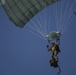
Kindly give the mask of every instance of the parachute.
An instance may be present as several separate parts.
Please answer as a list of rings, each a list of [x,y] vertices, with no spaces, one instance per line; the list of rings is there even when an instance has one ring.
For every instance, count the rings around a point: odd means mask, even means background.
[[[73,11],[76,9],[76,0],[0,0],[1,3],[3,8],[5,11],[10,20],[17,26],[21,28],[25,26],[32,18],[44,9],[45,9],[44,12],[43,16],[44,15],[45,17],[42,18],[42,13],[41,15],[40,13],[41,18],[40,16],[39,20],[40,18],[39,22],[37,19],[37,24],[33,22],[33,25],[31,22],[31,24],[26,26],[26,27],[28,26],[33,29],[36,30],[32,32],[31,30],[31,32],[46,40],[47,39],[49,41],[59,39],[61,36],[65,31],[65,30],[69,30],[67,28],[72,25],[73,27],[73,24],[76,24],[72,22],[74,22],[75,18],[73,17],[76,17],[75,14],[76,16],[76,12]],[[48,8],[46,11],[46,7],[47,7],[50,6],[50,10],[48,11],[47,12]],[[53,30],[53,27],[56,23],[56,27],[57,27],[55,31],[55,26]],[[43,20],[45,21],[40,23],[40,21],[43,21]],[[48,18],[46,18],[47,14],[48,16]],[[37,34],[36,32],[37,30]],[[30,29],[29,30],[30,32]]]
[[[60,0],[1,0],[1,3],[6,13],[11,21],[13,21],[14,24],[19,27],[22,27],[27,24],[30,20],[31,19],[39,12],[42,10],[46,7]]]
[[[0,0],[0,2],[7,15],[12,22],[17,26],[21,28],[25,26],[26,26],[26,30],[27,29],[32,33],[33,33],[42,38],[46,40],[46,39],[52,41],[50,40],[54,40],[61,37],[61,36],[70,25],[71,27],[71,23],[74,22],[75,13],[74,11],[76,8],[75,9],[76,5],[76,1],[74,0],[73,1],[69,0]],[[40,13],[40,19],[37,15],[37,14],[39,15]],[[42,15],[41,12],[43,11],[44,11]],[[34,22],[33,23],[29,24],[30,22]],[[56,26],[55,25],[54,30],[53,27],[55,24]],[[34,17],[34,21],[32,20]],[[27,28],[28,25],[29,28]],[[59,34],[57,33],[58,31],[59,33]],[[47,8],[48,6],[48,10]],[[31,30],[32,28],[32,32]],[[56,27],[56,30],[55,28]]]

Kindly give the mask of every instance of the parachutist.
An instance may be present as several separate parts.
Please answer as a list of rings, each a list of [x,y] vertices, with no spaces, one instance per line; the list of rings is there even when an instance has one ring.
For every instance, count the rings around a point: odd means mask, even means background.
[[[60,51],[59,47],[60,41],[58,38],[56,41],[56,45],[55,43],[51,43],[50,48],[47,44],[48,51],[52,50],[51,51],[52,53],[51,56],[50,65],[55,68],[58,67],[58,56],[57,55]]]
[[[48,51],[50,51],[51,49],[52,55],[51,53],[51,58],[49,62],[50,62],[50,66],[56,68],[60,69],[59,70],[59,72],[57,74],[59,75],[61,72],[61,70],[58,64],[58,54],[60,51],[59,45],[60,43],[60,39],[57,39],[56,41],[56,45],[55,43],[51,43],[50,48],[48,44],[47,47]]]

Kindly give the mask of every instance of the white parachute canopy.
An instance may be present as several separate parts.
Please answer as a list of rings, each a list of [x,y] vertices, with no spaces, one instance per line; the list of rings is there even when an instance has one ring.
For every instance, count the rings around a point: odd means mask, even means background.
[[[54,32],[50,32],[47,36],[46,34],[46,39],[49,41],[56,40],[60,38],[61,34],[59,31],[52,31]]]

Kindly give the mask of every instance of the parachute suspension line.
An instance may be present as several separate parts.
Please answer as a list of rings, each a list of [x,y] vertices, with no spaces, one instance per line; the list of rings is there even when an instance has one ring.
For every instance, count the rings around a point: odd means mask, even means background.
[[[57,15],[55,14],[57,14],[56,10],[57,10],[55,7],[55,5],[53,5],[53,9],[55,17],[54,15],[56,23],[56,29],[58,30],[57,22],[56,18],[57,20]]]
[[[62,8],[63,10],[63,5],[64,1],[63,3],[64,0],[63,0],[61,1],[60,2],[60,8],[59,6],[60,10],[60,14],[59,12],[60,16],[59,21],[59,30],[61,33],[61,24],[63,15]]]
[[[44,10],[41,12],[43,13],[42,18],[43,24],[42,24],[44,32],[44,35],[46,35],[46,28],[44,18],[45,20],[44,14]]]
[[[44,8],[43,12],[42,10],[43,15],[42,13],[43,23],[44,33],[45,37],[47,33],[46,28],[46,15],[45,17],[46,13],[46,8]],[[42,9],[45,5],[45,2],[42,3]]]
[[[40,29],[41,28],[37,25],[36,24],[31,18],[30,22],[32,22],[34,26],[32,27],[31,25],[27,25],[31,27],[29,28],[31,28],[43,35],[44,35]],[[28,18],[30,19],[29,16]]]
[[[57,27],[59,28],[57,28],[59,32],[60,28],[60,24],[59,26],[60,20],[60,3],[61,5],[60,1],[58,4],[57,2],[57,9],[58,7],[57,11],[57,15],[56,13],[57,17]]]
[[[70,24],[74,19],[72,15],[71,15],[68,20],[65,24],[66,26],[65,25],[63,32],[62,30],[62,34],[65,30],[66,32],[66,29],[69,28],[67,27],[71,25]],[[71,20],[70,18],[71,16]]]
[[[55,20],[56,25],[56,29],[58,32],[57,20],[56,21],[57,17],[56,12],[57,14],[56,9],[54,4],[53,6],[53,12]]]
[[[60,32],[61,30],[62,32],[63,25],[64,27],[64,23],[66,20],[65,18],[67,15],[66,16],[68,7],[69,3],[69,0],[67,2],[67,4],[63,13],[62,19],[63,19],[60,24],[61,24]],[[64,4],[63,1],[62,3]],[[61,6],[62,6],[62,5],[61,4]],[[63,5],[63,7],[64,7],[64,6]]]
[[[71,20],[72,18],[71,19],[72,15],[71,13],[73,12],[72,9],[74,5],[75,1],[76,0],[74,0],[67,14],[66,18],[67,20],[65,22],[63,28],[62,26],[63,30],[62,28],[62,33],[65,32],[63,31],[67,29],[65,28],[67,28],[69,24],[66,24],[70,22],[70,18]]]
[[[52,26],[51,27],[52,23],[51,25],[51,19],[49,15],[48,18],[48,26],[47,24],[48,33],[49,33]]]
[[[37,23],[41,23],[40,27],[43,34],[45,37],[45,29],[43,28],[45,28],[44,25],[43,20],[42,22],[42,17],[39,13],[38,15],[38,18],[39,22]]]
[[[61,0],[58,4],[57,14],[58,16],[57,15],[58,25],[58,31],[60,31],[60,22],[61,20],[60,21],[61,17],[60,19],[62,12],[61,13],[62,8],[61,5],[62,7],[61,2],[62,4]]]
[[[44,34],[40,31],[34,27],[29,25],[28,24],[29,29],[30,27],[31,29],[37,31],[33,33],[37,33],[36,32],[38,33],[44,37]]]
[[[39,27],[38,28],[38,24],[37,26],[33,21],[31,22],[35,25],[33,26],[29,25],[27,26],[38,32],[41,34],[42,33],[43,34]]]
[[[51,27],[52,23],[51,25],[51,20],[50,16],[51,18],[50,14],[49,17],[47,13],[46,12],[47,16],[46,20],[47,24],[46,22],[47,29],[47,33],[48,35],[50,31],[52,26]]]
[[[61,30],[60,29],[59,22],[60,17],[59,19],[60,16],[59,11],[59,4],[61,3],[57,3],[57,8],[56,6],[57,14],[56,12],[57,17],[56,21],[57,19],[57,31]]]
[[[66,20],[67,20],[69,13],[70,12],[67,12],[69,4],[69,0],[68,0],[65,11],[63,17],[64,15],[63,19],[62,28],[61,29],[61,33],[64,29]]]
[[[66,26],[64,30],[63,29],[62,34],[67,30],[68,26],[69,26],[73,23],[71,22],[74,21],[76,17],[75,16],[71,18],[69,22]]]
[[[58,13],[57,15],[58,10],[57,7],[58,9],[58,4],[55,4],[53,8],[55,16],[56,24],[57,32],[59,28],[58,27]]]
[[[40,21],[40,18],[38,19],[34,17],[37,23],[37,26],[40,28],[38,28],[40,32],[44,35],[43,29],[42,25]],[[36,27],[35,29],[37,30]],[[34,27],[33,26],[33,28],[34,28]]]
[[[71,27],[69,29],[69,33],[70,32],[74,33],[70,35],[72,35],[72,37],[75,37],[74,34],[76,35],[76,34],[75,30]],[[76,21],[76,16],[74,16],[74,21]],[[73,25],[75,25],[74,23]]]
[[[63,33],[65,29],[66,30],[66,28],[67,28],[70,21],[73,17],[72,16],[71,12],[72,13],[73,12],[72,9],[74,5],[74,1],[76,0],[74,0],[71,6],[67,15],[68,15],[67,18],[67,20],[65,22],[63,27],[64,29],[62,29],[62,31]],[[68,24],[67,25],[67,23],[68,23]],[[72,17],[72,18],[71,18],[71,17]]]
[[[41,38],[45,40],[47,39],[45,37],[35,33],[35,32],[28,29],[25,29],[28,31]]]
[[[46,31],[45,35],[49,34],[48,33],[48,31],[47,27],[48,29],[47,25],[48,27],[47,20],[47,12],[46,14],[47,9],[45,7],[44,12],[44,17],[45,15],[44,21],[45,25],[44,23]]]
[[[43,36],[44,36],[44,35],[37,24],[34,24],[36,23],[32,20],[30,20],[33,24],[35,26],[28,25],[28,27],[32,29],[33,30],[34,30],[39,33]]]
[[[42,29],[43,31],[42,25],[39,20],[39,19],[36,18],[36,16],[34,17],[36,21],[41,32],[43,33],[43,32]]]
[[[43,24],[40,20],[40,13],[37,19],[36,15],[35,17],[34,17],[39,27],[39,28],[44,35]]]
[[[43,34],[44,34],[45,37],[44,29],[44,25],[41,18],[40,13],[38,17],[40,18],[37,20],[40,20],[41,26],[40,26]]]

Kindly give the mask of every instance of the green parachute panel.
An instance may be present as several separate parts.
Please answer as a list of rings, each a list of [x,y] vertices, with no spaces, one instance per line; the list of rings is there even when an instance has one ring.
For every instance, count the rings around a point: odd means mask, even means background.
[[[14,22],[13,23],[17,26],[22,27],[29,21],[30,21],[31,17],[32,18],[39,12],[46,7],[60,0],[1,0],[1,3],[6,13],[9,17],[10,20]]]

